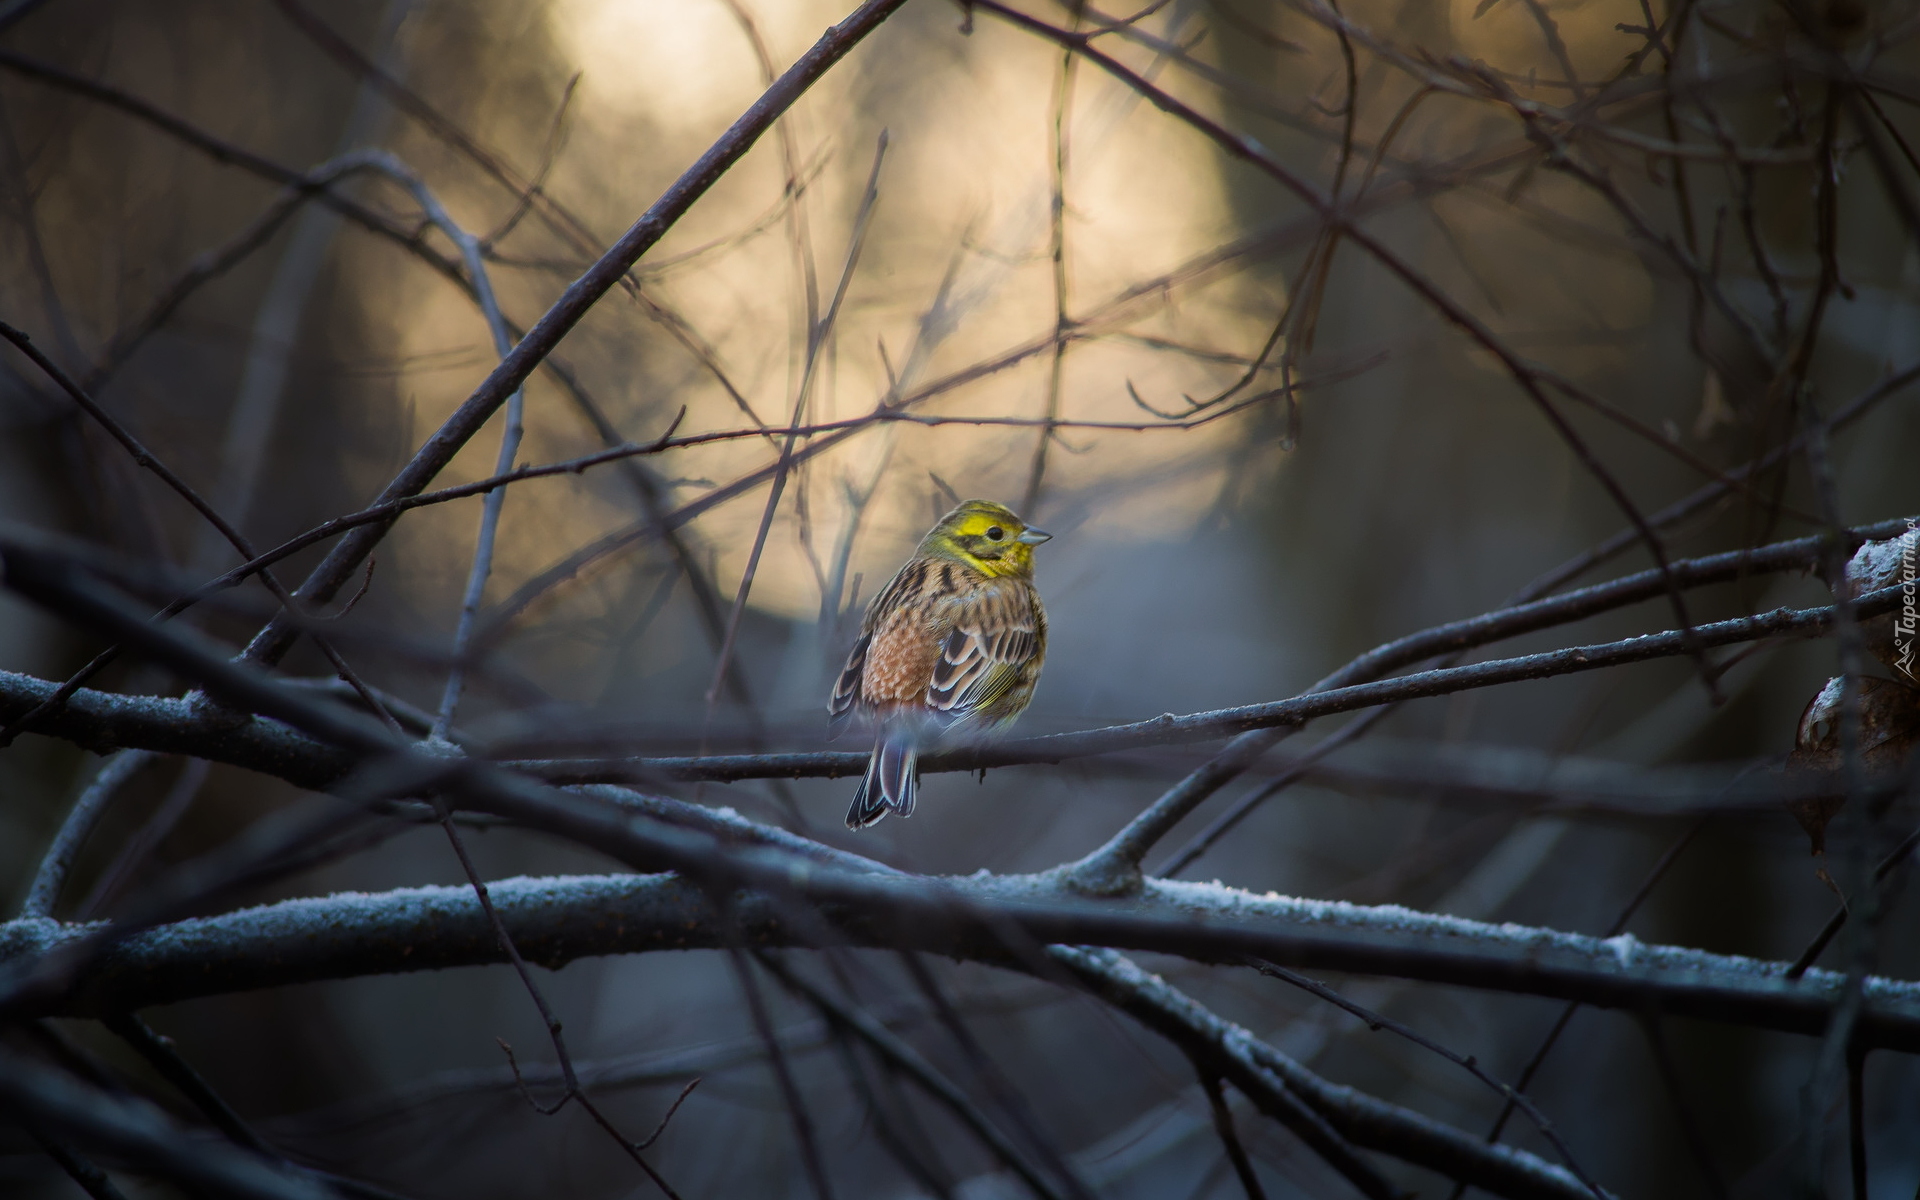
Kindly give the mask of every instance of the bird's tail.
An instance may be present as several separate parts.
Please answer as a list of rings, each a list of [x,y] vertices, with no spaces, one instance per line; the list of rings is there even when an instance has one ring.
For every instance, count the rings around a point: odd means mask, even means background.
[[[882,734],[870,757],[866,773],[846,817],[846,824],[851,829],[860,829],[875,823],[891,811],[903,817],[911,816],[914,808],[918,787],[917,747],[911,737],[900,731],[889,731]]]

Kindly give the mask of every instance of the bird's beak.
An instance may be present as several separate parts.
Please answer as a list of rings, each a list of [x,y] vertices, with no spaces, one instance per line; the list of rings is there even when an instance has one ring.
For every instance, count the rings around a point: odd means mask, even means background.
[[[1043,530],[1030,527],[1016,537],[1015,541],[1031,546],[1040,544],[1050,539],[1053,535]]]

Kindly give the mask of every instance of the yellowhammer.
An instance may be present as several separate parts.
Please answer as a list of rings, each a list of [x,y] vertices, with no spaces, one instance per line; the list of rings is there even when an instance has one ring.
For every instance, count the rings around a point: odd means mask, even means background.
[[[835,728],[857,712],[876,723],[876,741],[864,778],[845,819],[850,829],[868,827],[891,810],[904,818],[913,812],[918,783],[917,756],[923,745],[959,735],[988,733],[1013,722],[1028,705],[1044,661],[1047,628],[1042,602],[1032,582],[1033,547],[1052,536],[1026,524],[1005,505],[969,499],[951,511],[924,537],[914,555],[873,599],[829,703]]]

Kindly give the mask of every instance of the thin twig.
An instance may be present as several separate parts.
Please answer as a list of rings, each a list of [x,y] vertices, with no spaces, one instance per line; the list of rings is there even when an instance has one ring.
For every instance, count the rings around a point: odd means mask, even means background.
[[[117,895],[120,889],[187,812],[198,795],[211,770],[211,764],[203,759],[189,758],[182,763],[180,771],[159,805],[128,841],[74,909],[75,918],[81,920],[92,918]],[[336,679],[350,695],[355,695],[350,686]]]
[[[472,561],[460,608],[453,647],[455,663],[446,680],[431,736],[446,740],[465,684],[464,656],[471,641],[492,563],[499,522],[507,491],[503,484],[486,492]],[[513,340],[503,317],[486,268],[481,240],[455,223],[429,188],[396,160],[386,158],[380,161],[381,170],[408,189],[430,222],[452,240],[460,252],[498,356],[505,358],[513,349]],[[499,476],[512,470],[524,432],[524,385],[510,393],[505,403],[505,420],[494,473]]]
[[[1235,1128],[1233,1118],[1217,1076],[1203,1068],[1196,1068],[1201,1085],[1208,1101],[1215,1130],[1221,1141],[1228,1161],[1239,1179],[1248,1200],[1266,1200],[1264,1190]]]
[[[1850,910],[1845,902],[1839,904],[1827,923],[1789,967],[1787,978],[1800,978],[1821,954],[1847,922]],[[1876,866],[1873,881],[1874,886],[1880,886],[1896,871],[1908,863],[1916,847],[1920,847],[1920,829],[1916,829],[1891,853]]]
[[[1069,294],[1066,224],[1071,111],[1077,56],[1069,50],[1062,51],[1058,81],[1053,91],[1050,130],[1049,258],[1051,266],[1054,336],[1041,429],[1036,440],[1020,510],[1029,520],[1034,519],[1047,466],[1048,451],[1054,439],[1054,421],[1060,413],[1064,366],[1072,323],[1068,310]],[[1076,6],[1072,13],[1072,27],[1077,30],[1082,16]]]

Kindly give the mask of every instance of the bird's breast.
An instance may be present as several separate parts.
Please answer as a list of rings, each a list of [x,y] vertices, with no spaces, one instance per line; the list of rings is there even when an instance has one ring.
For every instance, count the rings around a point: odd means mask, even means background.
[[[939,642],[928,628],[924,611],[912,609],[892,612],[875,632],[868,650],[862,688],[862,701],[876,708],[922,704],[939,652]]]

